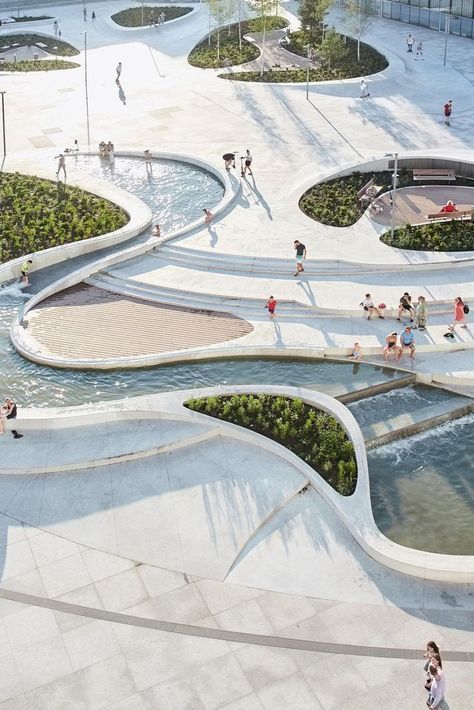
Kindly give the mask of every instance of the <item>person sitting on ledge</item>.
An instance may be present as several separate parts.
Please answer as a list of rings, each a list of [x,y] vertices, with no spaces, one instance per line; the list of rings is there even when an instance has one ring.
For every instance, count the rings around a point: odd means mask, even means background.
[[[441,208],[440,212],[443,213],[448,213],[455,212],[456,210],[456,205],[450,200],[448,200],[446,204]]]

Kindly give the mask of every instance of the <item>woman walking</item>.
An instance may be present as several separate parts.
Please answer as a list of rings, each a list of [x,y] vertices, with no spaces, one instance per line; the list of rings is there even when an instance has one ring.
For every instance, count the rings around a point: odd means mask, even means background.
[[[456,326],[459,325],[463,328],[467,328],[466,319],[465,317],[467,312],[469,312],[468,307],[464,303],[461,297],[459,296],[455,298],[454,305],[454,319],[453,323],[449,327],[449,331],[453,332]]]

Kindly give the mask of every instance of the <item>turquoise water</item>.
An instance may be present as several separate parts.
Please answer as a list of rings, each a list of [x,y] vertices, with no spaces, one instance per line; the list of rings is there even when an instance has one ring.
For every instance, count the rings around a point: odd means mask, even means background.
[[[144,162],[141,158],[116,157],[113,163],[95,156],[76,156],[68,159],[73,167],[95,177],[110,181],[115,185],[128,191],[144,201],[153,212],[153,224],[160,223],[163,233],[169,232],[184,226],[201,217],[203,207],[212,208],[220,202],[224,193],[223,184],[210,173],[190,164],[171,160],[152,160],[152,171],[147,171]]]

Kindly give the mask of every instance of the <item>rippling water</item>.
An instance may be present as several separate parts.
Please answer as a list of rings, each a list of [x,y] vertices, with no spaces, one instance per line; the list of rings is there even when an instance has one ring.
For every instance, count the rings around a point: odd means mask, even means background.
[[[398,543],[422,550],[441,553],[474,555],[474,414],[412,437],[392,443],[369,452],[368,456],[371,485],[371,495],[374,517],[379,528],[388,537]]]
[[[112,163],[97,156],[77,156],[69,159],[75,168],[95,177],[107,180],[120,187],[127,190],[144,201],[153,212],[153,223],[160,223],[163,232],[170,232],[187,224],[202,216],[202,208],[207,207],[212,208],[219,203],[223,196],[224,190],[222,183],[210,173],[190,164],[177,161],[156,159],[152,163],[152,170],[147,172],[143,159],[138,158],[116,157]]]

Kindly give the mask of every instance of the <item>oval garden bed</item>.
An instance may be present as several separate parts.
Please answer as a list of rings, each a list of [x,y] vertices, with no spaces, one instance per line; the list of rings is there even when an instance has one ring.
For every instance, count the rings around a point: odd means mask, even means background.
[[[0,202],[2,210],[2,217],[0,225],[0,263],[40,250],[98,236],[123,227],[129,220],[127,213],[116,205],[102,198],[75,187],[32,176],[22,175],[18,173],[1,173],[0,178]]]
[[[19,46],[30,47],[36,47],[40,50],[43,50],[54,56],[65,57],[76,56],[80,54],[79,50],[70,44],[58,38],[49,36],[32,33],[16,34],[10,34],[0,35],[0,52],[13,50]]]
[[[218,31],[214,31],[193,48],[188,57],[188,61],[192,66],[200,68],[214,68],[226,65],[235,66],[257,59],[260,55],[260,49],[254,44],[249,42],[243,38],[244,34],[251,32],[263,32],[264,19],[259,17],[246,20],[241,22],[242,50],[239,49],[239,24],[237,23],[222,27]],[[268,16],[265,23],[266,31],[282,29],[288,26],[288,21],[278,16]]]
[[[143,13],[141,6],[126,9],[112,15],[111,18],[117,25],[124,27],[133,28],[148,27],[153,25],[153,21],[158,22],[159,14],[164,13],[165,17],[165,22],[181,17],[191,12],[192,8],[188,7],[158,6],[143,6]]]
[[[230,396],[224,395],[188,400],[185,406],[192,410],[226,421],[243,426],[267,437],[283,445],[298,456],[324,478],[326,482],[343,495],[350,495],[354,492],[357,481],[357,469],[353,445],[344,429],[335,417],[303,402],[301,399],[270,395],[253,395],[238,394]]]
[[[1,69],[2,71],[15,72],[48,71],[71,69],[79,67],[80,65],[74,62],[63,60],[52,60],[47,59],[43,60],[22,60],[15,62],[6,62]]]

